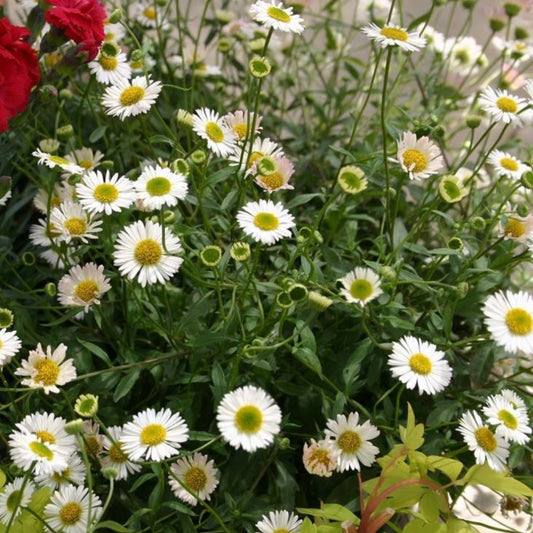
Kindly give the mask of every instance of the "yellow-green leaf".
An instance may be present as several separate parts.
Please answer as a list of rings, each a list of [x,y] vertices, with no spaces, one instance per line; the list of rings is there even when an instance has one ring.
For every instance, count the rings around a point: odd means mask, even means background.
[[[479,484],[511,496],[524,497],[533,497],[533,490],[524,484],[502,472],[497,472],[491,469],[487,464],[482,465],[476,465],[470,468],[462,479],[456,481],[457,485],[472,485]]]
[[[449,458],[440,456],[428,456],[427,459],[428,468],[431,470],[437,469],[446,475],[450,480],[455,481],[458,477],[460,473],[463,468],[463,464],[459,461],[454,459]]]
[[[359,523],[360,519],[345,507],[337,504],[324,504],[320,509],[310,508],[297,508],[298,512],[316,517],[319,517],[340,522],[347,520],[349,520],[357,524]]]

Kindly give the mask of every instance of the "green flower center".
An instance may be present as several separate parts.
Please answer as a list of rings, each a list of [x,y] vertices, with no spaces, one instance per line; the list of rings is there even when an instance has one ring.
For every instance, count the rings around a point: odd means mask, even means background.
[[[114,202],[118,198],[119,192],[116,186],[112,184],[107,183],[103,183],[96,186],[93,192],[94,198],[101,203],[110,203]]]
[[[521,308],[512,308],[506,313],[505,318],[505,322],[510,332],[516,335],[526,335],[530,333],[533,329],[533,322],[531,314],[527,311]]]
[[[420,375],[427,375],[431,372],[432,368],[432,364],[430,359],[425,355],[421,353],[416,353],[411,356],[409,360],[409,365],[412,371]]]
[[[138,103],[145,95],[145,91],[142,87],[136,86],[130,86],[123,90],[120,96],[119,101],[122,106],[131,106]]]
[[[186,473],[184,477],[184,481],[186,486],[192,490],[193,492],[197,493],[204,489],[206,485],[207,481],[207,477],[203,469],[196,467],[191,467]]]
[[[255,433],[262,427],[263,417],[261,410],[254,405],[247,405],[238,409],[235,415],[235,425],[237,426],[238,430],[244,433]]]
[[[414,149],[409,149],[404,151],[403,156],[403,160],[405,167],[409,169],[412,172],[421,172],[427,168],[427,164],[428,162],[426,157],[421,151]]]
[[[505,409],[501,409],[498,413],[498,418],[504,425],[510,429],[515,430],[518,428],[518,421],[514,415],[509,411]]]
[[[140,435],[140,439],[143,444],[147,446],[155,446],[163,443],[165,439],[167,434],[167,430],[163,425],[154,423],[148,425],[143,428]]]
[[[342,173],[341,178],[345,185],[350,189],[355,190],[360,190],[362,183],[360,176],[359,176],[353,172],[346,171]]]
[[[34,378],[34,382],[41,383],[45,386],[51,386],[55,384],[57,380],[59,373],[59,366],[56,362],[52,360],[47,358],[43,358],[36,362],[34,366],[35,370],[37,370],[37,374]]]
[[[118,64],[118,61],[116,57],[100,56],[98,61],[104,70],[112,71],[115,70]]]
[[[497,441],[492,431],[487,428],[484,427],[477,429],[474,433],[477,443],[482,449],[488,452],[494,452],[497,448]]]
[[[209,138],[216,143],[221,143],[224,139],[224,132],[216,122],[208,122],[205,126],[205,131]]]
[[[372,295],[373,291],[373,286],[368,280],[364,279],[357,279],[352,282],[349,291],[352,297],[359,300],[363,301],[367,299]]]
[[[454,58],[461,64],[465,65],[469,63],[470,61],[470,55],[467,50],[463,49],[458,49],[454,54]]]
[[[496,103],[497,107],[502,111],[508,113],[516,113],[518,109],[518,105],[517,105],[515,100],[509,97],[504,97],[497,98]]]
[[[78,218],[71,218],[65,221],[64,225],[66,229],[70,235],[84,235],[87,229],[87,225],[84,219]]]
[[[59,517],[63,525],[67,526],[71,526],[75,524],[80,521],[82,514],[82,508],[80,504],[76,502],[67,502],[61,509],[59,513]]]
[[[506,157],[504,157],[500,159],[500,164],[504,169],[512,171],[516,171],[520,168],[518,164],[514,159]]]
[[[266,10],[269,17],[275,20],[285,23],[289,23],[291,22],[291,18],[289,14],[285,11],[282,9],[278,8],[274,6],[271,6]]]
[[[134,257],[137,262],[138,263],[144,266],[152,266],[158,264],[161,259],[163,252],[161,245],[155,240],[147,238],[138,242],[134,249]]]
[[[92,280],[86,280],[79,282],[74,291],[74,295],[78,298],[87,303],[97,297],[99,292],[97,283]]]
[[[264,231],[271,231],[276,230],[279,226],[279,218],[275,215],[271,213],[265,212],[261,212],[256,214],[253,220],[254,225],[258,228]]]
[[[149,180],[146,185],[146,189],[148,193],[152,196],[163,196],[169,193],[171,189],[171,184],[170,180],[165,177],[156,177]]]
[[[360,448],[362,444],[362,441],[359,435],[355,431],[348,430],[341,434],[337,441],[338,447],[345,453],[349,454],[357,452]]]
[[[35,454],[40,457],[50,461],[54,458],[54,453],[44,444],[38,441],[34,441],[29,444],[30,450]]]
[[[408,36],[407,32],[399,28],[388,27],[384,27],[384,28],[380,30],[380,34],[385,37],[389,39],[406,42],[408,40]]]
[[[462,191],[460,187],[455,183],[452,181],[446,180],[443,185],[448,201],[451,201],[460,199]]]

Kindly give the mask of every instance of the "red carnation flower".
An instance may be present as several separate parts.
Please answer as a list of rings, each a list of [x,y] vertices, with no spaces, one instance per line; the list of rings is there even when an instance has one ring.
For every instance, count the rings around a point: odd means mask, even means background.
[[[36,51],[23,39],[31,34],[27,28],[12,25],[7,18],[0,18],[0,133],[8,128],[8,120],[26,109],[32,87],[38,83],[40,75]]]
[[[54,7],[45,12],[45,20],[51,25],[62,30],[68,38],[81,45],[81,50],[87,52],[89,61],[95,58],[98,53],[99,48],[105,37],[104,26],[104,22],[107,18],[107,14],[103,5],[96,0],[45,0]]]

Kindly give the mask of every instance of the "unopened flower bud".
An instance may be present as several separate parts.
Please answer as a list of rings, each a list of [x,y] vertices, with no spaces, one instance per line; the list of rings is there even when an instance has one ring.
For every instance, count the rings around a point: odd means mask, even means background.
[[[205,266],[211,267],[215,267],[219,264],[222,257],[222,251],[220,247],[215,245],[211,245],[205,247],[200,253],[200,258],[202,262]]]
[[[39,148],[43,151],[47,153],[53,154],[56,153],[60,146],[60,142],[56,139],[48,138],[46,139],[42,139],[39,143]]]
[[[506,22],[502,19],[495,17],[491,17],[489,20],[489,25],[491,30],[495,32],[501,31],[506,26]]]
[[[231,245],[230,251],[230,255],[235,261],[239,262],[243,262],[248,260],[250,256],[250,245],[245,242],[236,242]]]
[[[27,251],[23,253],[21,257],[22,261],[25,266],[31,266],[35,263],[36,259],[34,254],[31,252]]]
[[[122,18],[122,11],[119,9],[115,9],[111,14],[108,19],[109,24],[115,24],[119,22]]]
[[[86,418],[92,418],[97,414],[98,410],[98,396],[91,394],[83,394],[78,397],[75,403],[74,408],[75,412],[79,415]]]
[[[65,432],[71,435],[81,434],[83,433],[84,421],[81,419],[74,419],[76,420],[68,421],[64,426]]]
[[[67,139],[71,137],[74,133],[74,129],[72,125],[68,124],[57,128],[56,133],[58,138],[63,139]]]
[[[199,149],[192,152],[191,156],[190,156],[192,161],[197,165],[201,165],[206,162],[207,158],[205,151]]]
[[[288,289],[289,297],[295,302],[306,300],[308,296],[308,291],[306,287],[301,284],[297,283],[292,285]]]
[[[53,297],[55,296],[57,292],[57,288],[56,284],[52,282],[48,282],[45,286],[45,292],[48,296]]]
[[[253,77],[258,78],[262,78],[267,76],[271,71],[271,66],[268,60],[264,57],[255,56],[250,62],[249,65],[249,70]]]
[[[453,250],[460,251],[463,247],[463,243],[461,239],[457,237],[452,237],[448,242],[447,247]]]
[[[521,177],[521,181],[523,186],[529,189],[533,189],[533,171],[528,171],[524,173],[523,173]]]
[[[192,114],[187,111],[183,109],[178,109],[177,113],[176,114],[176,119],[179,125],[184,126],[182,127],[192,128],[193,124],[193,119]]]
[[[6,308],[0,308],[0,328],[9,328],[13,323],[13,315],[12,311]]]
[[[323,312],[332,305],[333,301],[329,298],[326,297],[315,291],[310,291],[308,294],[308,303],[310,307],[314,310],[318,312]]]
[[[293,304],[294,303],[289,294],[287,291],[283,291],[279,293],[278,293],[276,297],[276,303],[282,308],[290,308]]]
[[[505,12],[508,17],[512,18],[519,14],[522,8],[522,7],[519,3],[513,2],[505,2],[503,7]]]
[[[466,125],[471,129],[476,129],[481,123],[482,117],[478,115],[468,115],[466,119]]]
[[[475,218],[474,216],[470,222],[471,227],[475,230],[478,231],[482,231],[484,230],[486,226],[486,222],[482,217],[476,216]]]

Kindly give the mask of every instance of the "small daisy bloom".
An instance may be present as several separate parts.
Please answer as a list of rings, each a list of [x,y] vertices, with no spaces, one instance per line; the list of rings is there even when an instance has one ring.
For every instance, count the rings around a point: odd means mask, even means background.
[[[81,147],[83,148],[77,149],[70,153],[65,155],[65,159],[82,167],[85,172],[89,171],[97,167],[104,156],[103,153],[98,150],[94,151],[88,147]]]
[[[338,280],[342,283],[341,295],[345,297],[348,302],[359,304],[364,307],[370,301],[382,294],[381,281],[379,277],[374,271],[369,268],[356,267],[342,278]]]
[[[280,432],[281,410],[272,397],[263,389],[252,386],[244,386],[225,394],[217,408],[217,422],[218,428],[224,439],[233,447],[237,449],[242,448],[248,452],[253,452],[258,449],[267,447],[274,441],[274,436]]]
[[[105,174],[97,170],[88,172],[76,186],[76,194],[79,202],[88,213],[104,213],[109,216],[112,212],[118,212],[130,206],[136,200],[136,195],[133,189],[134,185],[130,180],[116,173],[111,176],[108,169]]]
[[[14,517],[18,516],[24,506],[28,504],[36,487],[31,480],[24,481],[24,477],[17,477],[11,482],[4,486],[0,495],[0,522],[6,524]]]
[[[445,40],[444,44],[443,55],[448,62],[450,72],[456,74],[463,76],[474,74],[479,70],[479,61],[483,56],[483,50],[473,37],[467,36],[462,37],[452,37]]]
[[[161,461],[177,453],[181,449],[181,444],[188,439],[188,427],[184,420],[179,413],[172,413],[169,408],[157,412],[153,409],[149,408],[133,416],[133,420],[124,425],[121,437],[122,448],[133,462],[142,459],[150,461]]]
[[[526,242],[531,241],[533,234],[533,216],[531,214],[525,217],[521,217],[517,215],[511,216],[507,216],[505,222],[500,220],[499,227],[499,236],[520,242]]]
[[[389,355],[388,364],[391,368],[392,375],[407,385],[407,389],[414,389],[416,385],[420,394],[426,393],[431,395],[440,392],[446,388],[451,381],[452,370],[445,358],[444,352],[437,350],[435,345],[412,336],[405,336],[392,344],[393,352]]]
[[[266,156],[255,162],[256,171],[252,171],[255,175],[255,183],[270,193],[278,190],[289,189],[295,188],[290,184],[288,182],[294,173],[294,167],[292,163],[288,158],[284,157],[273,158],[269,156]],[[272,171],[267,174],[263,174],[263,166],[266,166]]]
[[[500,396],[510,403],[512,407],[516,410],[527,412],[527,408],[525,403],[523,399],[514,392],[509,389],[504,389],[500,392]]]
[[[140,2],[134,4],[134,11],[133,18],[143,26],[150,28],[155,28],[158,26],[165,27],[169,24],[164,20],[165,12],[162,6],[160,6],[149,0],[148,1]]]
[[[206,501],[210,500],[211,494],[216,488],[219,482],[217,478],[219,471],[214,465],[213,460],[209,460],[207,456],[197,452],[194,455],[181,458],[170,466],[170,473],[168,478],[171,489],[176,497],[181,500],[194,506],[198,503],[198,500]]]
[[[113,56],[100,53],[96,59],[88,63],[89,69],[95,75],[97,82],[108,85],[116,84],[123,80],[131,78],[131,68],[125,53],[120,52]]]
[[[117,116],[120,120],[124,120],[129,117],[148,112],[161,92],[162,86],[159,81],[152,82],[151,80],[147,80],[145,76],[137,76],[130,81],[127,79],[122,79],[106,89],[102,99],[102,105],[107,108],[106,114],[113,116]]]
[[[397,46],[406,51],[411,52],[418,51],[425,47],[427,41],[417,32],[412,32],[408,33],[404,28],[396,25],[387,25],[381,28],[374,23],[362,28],[361,31],[371,39],[375,40],[382,49],[391,46]]]
[[[60,344],[53,352],[51,346],[46,346],[46,354],[39,342],[36,349],[29,352],[28,360],[21,360],[21,366],[15,372],[16,375],[29,377],[22,380],[22,385],[32,388],[43,388],[45,394],[49,394],[50,392],[59,393],[60,391],[58,387],[66,384],[73,380],[78,376],[72,359],[65,359],[67,348],[64,344]]]
[[[50,209],[57,207],[59,207],[64,200],[72,200],[71,191],[64,185],[69,183],[65,181],[61,183],[54,183],[50,200]],[[44,215],[46,215],[48,210],[49,193],[44,189],[39,189],[33,199],[34,206]]]
[[[17,354],[21,347],[21,342],[17,335],[15,331],[8,331],[4,327],[0,331],[0,367],[5,364],[9,363],[13,356]]]
[[[286,510],[279,511],[272,511],[267,515],[263,515],[260,521],[255,524],[256,533],[299,533],[302,521],[297,514],[290,513]]]
[[[487,160],[489,164],[493,165],[497,174],[502,177],[508,177],[515,180],[519,180],[521,178],[522,174],[530,170],[530,168],[508,152],[505,152],[495,149],[490,154]]]
[[[494,471],[504,471],[506,467],[506,461],[509,455],[509,445],[502,436],[496,434],[485,425],[479,415],[473,411],[467,411],[461,418],[458,430],[462,435],[469,449],[474,452],[477,465],[487,463]]]
[[[243,146],[241,150],[229,157],[230,165],[232,166],[239,165],[241,171],[246,169],[246,175],[253,174],[256,170],[255,163],[262,158],[266,156],[270,156],[276,158],[284,156],[283,148],[279,144],[272,141],[268,138],[263,139],[257,138],[253,142],[251,153],[247,146]]]
[[[336,468],[341,451],[333,447],[330,440],[324,440],[316,441],[315,439],[311,439],[311,444],[304,443],[302,458],[304,466],[309,473],[323,477],[330,477]]]
[[[90,311],[91,305],[100,305],[100,297],[108,291],[111,287],[109,280],[103,273],[104,269],[103,265],[98,266],[94,263],[90,262],[82,266],[77,265],[72,267],[67,274],[62,277],[58,284],[58,300],[63,305],[71,307],[84,307],[81,316]]]
[[[186,178],[183,174],[172,172],[170,168],[157,165],[152,166],[146,166],[137,180],[133,184],[137,195],[137,199],[141,200],[146,209],[159,209],[164,206],[174,207],[179,200],[183,200],[188,192],[188,184]]]
[[[483,412],[487,418],[488,423],[496,426],[496,434],[502,436],[507,442],[515,442],[519,444],[524,445],[528,443],[532,430],[529,424],[529,419],[526,411],[515,408],[510,402],[500,395],[492,395],[486,401],[486,405],[483,409]]]
[[[105,435],[100,432],[100,425],[90,420],[85,420],[83,424],[82,436],[83,442],[83,447],[85,451],[90,457],[98,460],[104,449]]]
[[[438,172],[443,166],[443,160],[440,150],[436,144],[429,140],[428,136],[423,136],[419,140],[413,132],[404,132],[402,137],[397,143],[398,147],[397,156],[399,162],[404,171],[409,172],[409,179],[424,179]]]
[[[235,134],[237,141],[243,142],[249,135],[248,131],[252,126],[255,117],[255,126],[254,133],[257,134],[261,131],[260,125],[262,118],[261,116],[255,116],[253,112],[248,113],[248,111],[239,110],[234,113],[227,113],[223,118],[226,124]]]
[[[128,476],[141,470],[141,466],[131,462],[127,453],[122,450],[123,444],[121,440],[122,428],[116,426],[108,427],[108,432],[112,438],[113,442],[107,437],[104,438],[104,454],[100,458],[100,462],[102,470],[109,468],[113,468],[117,470],[116,480],[127,479]]]
[[[56,531],[60,531],[63,533],[84,533],[89,530],[92,530],[92,526],[99,520],[102,510],[102,504],[100,498],[93,493],[89,495],[89,490],[82,486],[67,485],[54,492],[50,501],[44,509],[44,515],[47,522]]]
[[[480,93],[479,103],[483,110],[493,116],[496,121],[503,122],[507,124],[511,123],[516,126],[522,126],[522,121],[519,113],[526,107],[527,103],[525,99],[520,97],[515,96],[504,90],[488,87]]]
[[[239,227],[243,230],[245,234],[250,236],[257,242],[269,245],[273,244],[284,237],[290,237],[291,233],[290,230],[294,225],[294,217],[285,209],[281,203],[274,204],[271,200],[259,200],[259,202],[248,202],[237,214],[237,219]]]
[[[44,152],[38,149],[31,154],[38,158],[38,164],[43,164],[51,168],[57,168],[57,167],[70,174],[83,174],[84,170],[81,166],[74,163],[63,157]]]
[[[303,20],[299,15],[293,14],[292,7],[284,7],[282,2],[277,3],[273,0],[269,2],[260,0],[248,8],[252,19],[262,24],[265,28],[283,31],[293,33],[300,34],[304,31]]]
[[[34,477],[35,482],[42,487],[47,486],[54,490],[56,490],[63,486],[70,484],[78,485],[83,484],[86,478],[86,469],[85,465],[77,453],[73,453],[67,458],[68,466],[64,469],[60,471],[46,474],[42,474]]]
[[[485,316],[485,324],[496,344],[511,353],[516,353],[520,350],[528,354],[533,354],[533,297],[524,291],[516,293],[509,291],[500,291],[488,297],[482,310]]]
[[[172,234],[168,228],[164,228],[165,234],[165,250],[163,246],[162,239],[163,229],[160,224],[147,220],[146,222],[138,221],[128,226],[118,234],[114,254],[114,263],[119,269],[121,274],[125,276],[130,280],[137,278],[142,287],[148,284],[164,283],[178,271],[184,259],[173,255],[182,251],[181,243],[178,237]]]
[[[235,151],[237,136],[220,115],[215,111],[205,108],[196,109],[193,115],[193,131],[199,136],[207,141],[208,148],[217,155],[221,157],[226,157]]]
[[[52,224],[48,224],[45,219],[39,219],[37,224],[32,224],[30,227],[29,238],[33,245],[44,247],[59,246],[60,242],[61,233],[55,230]]]
[[[329,419],[326,425],[325,437],[330,440],[333,448],[339,452],[339,456],[337,462],[337,471],[342,472],[349,470],[355,470],[360,471],[361,465],[370,466],[374,463],[376,455],[379,453],[379,449],[369,441],[379,436],[380,432],[377,428],[368,421],[359,425],[359,414],[356,412],[350,412],[347,418],[344,414],[337,415],[335,420]]]
[[[70,201],[65,201],[60,206],[52,210],[50,216],[50,224],[60,235],[59,240],[69,243],[75,239],[87,244],[89,239],[97,239],[96,233],[100,232],[102,221],[93,217],[80,205]]]

